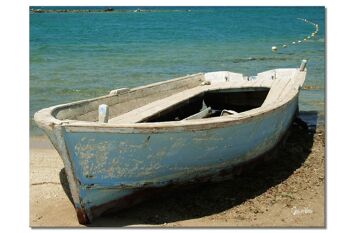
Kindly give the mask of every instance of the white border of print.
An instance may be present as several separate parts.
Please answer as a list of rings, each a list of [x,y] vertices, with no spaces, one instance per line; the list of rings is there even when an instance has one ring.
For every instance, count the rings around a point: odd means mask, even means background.
[[[25,1],[3,1],[1,19],[1,77],[1,107],[0,121],[2,125],[1,130],[1,185],[1,216],[3,232],[24,232],[30,230],[29,225],[29,125],[28,117],[29,107],[29,6],[71,6],[76,5],[93,6],[112,6],[117,5],[124,6],[175,5],[190,6],[199,5],[208,6],[212,5],[219,6],[300,6],[326,6],[327,10],[327,115],[327,143],[327,230],[338,231],[348,227],[349,187],[347,178],[350,162],[348,149],[344,147],[349,144],[348,139],[349,126],[347,118],[350,80],[348,68],[349,44],[349,31],[346,24],[350,19],[347,5],[343,4],[338,1],[286,0],[282,1],[260,0],[220,1],[196,1],[190,0],[166,1],[154,1],[150,0],[136,1],[87,0],[82,1],[72,0],[29,0]],[[269,232],[271,229],[260,229],[259,232]],[[235,229],[235,231],[246,231],[246,229]],[[297,232],[298,228],[290,230]],[[96,232],[97,228],[90,231]],[[202,229],[207,232],[210,229]]]

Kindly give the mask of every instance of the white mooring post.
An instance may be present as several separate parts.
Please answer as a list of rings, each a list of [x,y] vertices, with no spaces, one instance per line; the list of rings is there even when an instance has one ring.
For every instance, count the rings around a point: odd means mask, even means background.
[[[300,71],[304,71],[307,64],[307,60],[305,59],[303,59],[299,69]]]
[[[109,109],[108,105],[104,104],[100,104],[102,105],[99,105],[98,111],[99,117],[99,122],[102,123],[106,123],[108,122],[109,114]]]

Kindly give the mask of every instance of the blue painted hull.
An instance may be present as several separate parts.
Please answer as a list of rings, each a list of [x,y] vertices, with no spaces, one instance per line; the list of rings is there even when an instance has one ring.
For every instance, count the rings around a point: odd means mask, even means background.
[[[204,130],[186,130],[170,132],[140,132],[136,133],[86,132],[67,130],[62,127],[62,135],[75,179],[78,185],[79,201],[75,200],[75,204],[80,222],[86,222],[99,215],[110,208],[123,208],[128,206],[127,197],[132,195],[141,189],[163,187],[171,183],[185,183],[204,176],[209,177],[217,174],[224,169],[255,158],[274,147],[290,126],[296,111],[298,103],[298,97],[296,96],[290,101],[276,109],[254,117],[234,122],[223,127],[214,127]]]

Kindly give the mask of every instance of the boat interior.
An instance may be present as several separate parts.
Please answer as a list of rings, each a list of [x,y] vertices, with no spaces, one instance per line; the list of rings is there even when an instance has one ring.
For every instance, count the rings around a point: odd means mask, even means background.
[[[253,77],[246,77],[241,74],[224,71],[219,72],[205,73],[200,73],[131,89],[125,88],[110,91],[109,95],[59,106],[51,113],[54,117],[60,120],[73,120],[95,122],[99,122],[99,106],[103,104],[108,106],[107,120],[101,123],[117,124],[175,121],[180,121],[239,114],[252,109],[258,108],[271,101],[273,92],[272,84],[276,76],[276,72],[268,71],[261,73]]]
[[[204,118],[215,117],[228,114],[235,114],[260,107],[266,98],[269,88],[235,88],[229,89],[203,92],[171,107],[157,114],[152,115],[147,118],[142,120],[141,122],[159,122],[168,121],[187,120]]]

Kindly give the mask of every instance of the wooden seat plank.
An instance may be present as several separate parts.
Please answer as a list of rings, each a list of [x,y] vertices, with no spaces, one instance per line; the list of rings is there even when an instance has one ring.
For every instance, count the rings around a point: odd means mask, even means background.
[[[133,123],[142,122],[143,120],[164,110],[170,108],[199,94],[206,90],[205,86],[199,86],[192,88],[170,96],[150,103],[141,107],[128,112],[119,116],[113,118],[108,121],[108,123]]]
[[[130,111],[124,114],[117,116],[113,118],[109,119],[108,123],[116,124],[129,123],[136,123],[144,121],[144,120],[174,106],[200,94],[210,90],[218,90],[222,89],[240,87],[244,81],[240,82],[229,82],[219,83],[208,85],[197,86],[193,88],[177,93],[165,98],[155,101],[136,109]]]

